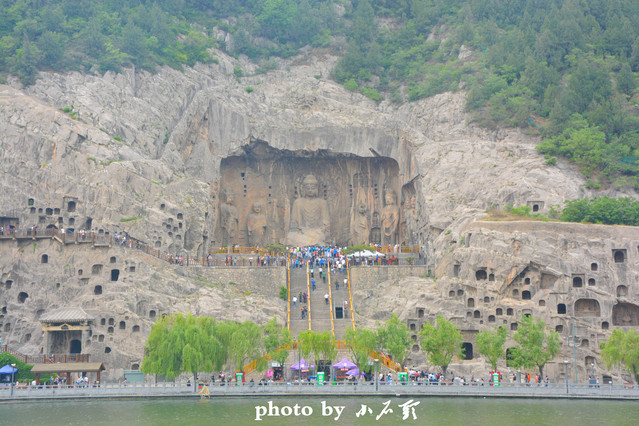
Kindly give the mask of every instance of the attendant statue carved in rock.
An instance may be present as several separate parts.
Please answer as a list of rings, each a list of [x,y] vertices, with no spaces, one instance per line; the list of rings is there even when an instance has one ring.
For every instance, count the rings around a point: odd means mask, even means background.
[[[383,239],[382,244],[385,245],[389,244],[394,245],[397,243],[397,234],[400,216],[400,210],[396,200],[396,195],[392,190],[388,190],[385,195],[385,200],[386,204],[382,210],[382,234]]]
[[[301,186],[300,197],[294,201],[290,217],[290,223],[289,232],[287,236],[287,242],[291,244],[300,246],[316,244],[325,244],[328,238],[330,227],[330,221],[327,201],[318,197],[319,193],[319,184],[315,176],[309,174],[304,179]]]
[[[370,227],[368,215],[368,210],[365,204],[362,202],[357,206],[357,210],[354,214],[351,221],[351,245],[368,244],[369,240]]]
[[[248,240],[250,245],[258,247],[264,243],[264,236],[266,232],[267,224],[267,218],[262,212],[262,204],[259,202],[255,202],[252,207],[252,211],[247,218],[247,224]]]
[[[220,225],[222,232],[222,240],[223,244],[233,244],[237,242],[237,235],[239,219],[237,209],[234,205],[234,194],[232,188],[225,188],[224,193],[224,201],[220,207]]]

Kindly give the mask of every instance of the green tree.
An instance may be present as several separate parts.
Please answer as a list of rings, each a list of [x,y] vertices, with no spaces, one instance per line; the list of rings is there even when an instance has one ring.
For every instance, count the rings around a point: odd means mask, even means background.
[[[393,313],[386,323],[377,330],[377,337],[378,347],[385,352],[392,356],[393,360],[403,366],[406,357],[412,344],[409,331],[407,326],[404,322],[400,321],[397,315]]]
[[[615,329],[607,342],[601,344],[601,353],[602,359],[608,368],[619,365],[632,375],[636,383],[639,383],[639,334],[635,329],[631,329],[626,332],[620,329]]]
[[[366,368],[370,353],[375,349],[376,343],[376,335],[374,331],[364,328],[347,328],[343,339],[348,343],[352,361],[356,364],[360,371],[364,371]]]
[[[537,367],[541,376],[543,376],[543,369],[546,363],[554,358],[560,352],[560,346],[558,334],[553,331],[548,331],[546,325],[541,319],[535,320],[530,316],[522,316],[517,329],[512,338],[519,344],[509,351],[509,361],[512,366],[516,368],[530,368]]]
[[[636,79],[628,63],[624,63],[621,68],[616,78],[617,82],[617,87],[619,91],[629,96],[631,96],[636,88],[637,84]]]
[[[23,381],[30,382],[35,380],[35,373],[31,373],[31,369],[33,368],[33,365],[24,363],[24,362],[12,355],[7,352],[3,352],[5,353],[0,353],[0,365],[4,366],[7,365],[15,364],[18,370],[14,375],[14,382]],[[57,374],[40,374],[40,383],[48,383],[51,379],[51,377],[55,377]]]
[[[505,352],[503,346],[507,337],[507,331],[503,326],[499,326],[493,331],[485,330],[477,334],[475,339],[475,343],[478,353],[484,356],[490,364],[493,371],[497,370],[497,364],[500,358],[505,357]]]
[[[230,340],[229,351],[233,367],[237,370],[241,370],[249,361],[260,358],[263,354],[262,343],[262,329],[256,324],[250,321],[247,321],[239,324],[237,329],[233,333]]]
[[[291,341],[290,332],[287,327],[281,326],[278,324],[275,317],[264,326],[264,348],[267,354],[269,354],[272,359],[280,364],[285,372],[285,363],[289,356],[289,350],[285,348]]]
[[[422,350],[426,353],[429,361],[434,365],[440,366],[445,376],[448,367],[454,356],[463,356],[463,350],[461,346],[462,338],[461,332],[457,329],[455,325],[439,314],[436,320],[436,326],[430,323],[426,323],[420,332],[420,338]]]

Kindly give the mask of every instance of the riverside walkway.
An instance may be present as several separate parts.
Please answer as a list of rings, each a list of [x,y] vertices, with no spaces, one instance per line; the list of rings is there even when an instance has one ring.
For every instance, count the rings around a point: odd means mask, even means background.
[[[639,400],[639,385],[603,385],[599,386],[553,383],[546,386],[527,386],[523,384],[502,384],[498,386],[431,384],[411,382],[405,385],[397,383],[385,384],[370,382],[327,384],[321,386],[311,383],[268,383],[264,385],[257,383],[244,383],[239,386],[234,382],[230,382],[225,385],[206,383],[210,397],[271,396],[288,396],[293,395],[316,396],[391,396],[414,397],[483,397],[506,398],[551,398],[570,399]],[[122,383],[83,387],[73,386],[18,386],[13,389],[13,396],[9,385],[0,389],[0,402],[40,399],[134,398],[203,397],[198,393],[203,387],[196,389],[184,383],[168,382],[155,384],[133,383],[123,385]]]

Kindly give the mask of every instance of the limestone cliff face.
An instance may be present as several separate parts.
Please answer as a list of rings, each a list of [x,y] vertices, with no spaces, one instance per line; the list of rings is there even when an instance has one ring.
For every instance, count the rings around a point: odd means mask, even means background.
[[[579,299],[598,300],[600,319],[579,320],[594,349],[605,334],[602,323],[615,327],[614,306],[624,303],[618,326],[632,325],[637,295],[635,280],[637,247],[632,231],[600,231],[595,227],[512,223],[505,225],[477,222],[490,206],[528,205],[544,212],[568,199],[591,195],[577,169],[561,161],[549,167],[534,149],[538,139],[513,129],[490,131],[472,126],[464,110],[464,93],[447,93],[399,107],[386,101],[379,104],[343,89],[327,78],[336,58],[317,52],[284,61],[280,70],[238,79],[232,71],[238,65],[250,76],[256,66],[218,53],[219,63],[178,71],[163,67],[157,74],[128,70],[120,74],[93,75],[44,73],[34,86],[24,89],[14,82],[0,86],[0,182],[3,188],[0,215],[4,225],[19,222],[21,227],[54,225],[111,234],[122,232],[157,249],[192,256],[202,256],[219,231],[218,213],[222,162],[257,139],[282,152],[326,152],[366,158],[385,157],[398,163],[397,185],[406,219],[401,232],[403,241],[416,243],[436,266],[437,283],[429,281],[424,319],[442,310],[435,306],[453,306],[452,315],[469,334],[505,319],[509,326],[522,313],[540,314],[569,334],[564,317],[556,318],[557,304],[564,302],[571,313]],[[268,291],[261,293],[248,287],[238,290],[227,284],[235,279],[173,266],[136,251],[119,248],[88,250],[51,241],[34,244],[2,241],[0,245],[0,273],[3,341],[22,345],[26,352],[39,352],[42,342],[37,318],[45,310],[70,304],[83,306],[103,324],[87,350],[115,365],[139,364],[143,343],[155,315],[180,311],[262,321],[274,315],[284,318],[284,306],[277,298],[282,277],[270,276]],[[386,311],[399,311],[406,320],[413,318],[420,302],[414,300],[386,307]],[[362,300],[362,315],[380,320],[373,313],[372,293]],[[625,272],[620,272],[612,250],[625,250]],[[584,287],[572,292],[572,278],[582,274]],[[110,282],[109,269],[121,269],[124,279]],[[617,300],[617,286],[627,286],[627,293]],[[597,310],[594,302],[579,302],[591,312]],[[104,265],[104,271],[92,275],[93,265]],[[615,196],[624,190],[612,188],[606,194]],[[49,255],[49,263],[42,265],[42,254]],[[19,291],[30,296],[19,303]],[[598,263],[600,270],[590,271],[591,263]],[[127,330],[139,324],[139,334]],[[118,330],[120,321],[126,321],[126,329]],[[102,285],[102,294],[96,294],[95,285]],[[491,312],[501,307],[504,317]],[[596,284],[588,286],[592,271]],[[116,324],[109,334],[109,318]],[[475,275],[484,269],[486,280]],[[532,297],[522,300],[524,290]],[[370,208],[381,208],[378,200]],[[513,317],[505,313],[512,306]]]

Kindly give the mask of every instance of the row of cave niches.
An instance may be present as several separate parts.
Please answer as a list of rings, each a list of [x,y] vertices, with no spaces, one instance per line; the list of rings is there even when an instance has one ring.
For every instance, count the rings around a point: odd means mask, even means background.
[[[618,301],[612,308],[612,321],[614,326],[623,327],[634,327],[639,326],[639,306],[626,302],[622,302]],[[574,302],[573,311],[575,317],[588,319],[601,317],[601,308],[598,300],[591,298],[580,298]],[[513,308],[505,308],[497,307],[494,314],[488,314],[487,323],[497,323],[497,317],[505,316],[516,316]],[[480,309],[466,311],[466,319],[480,319],[480,324],[484,324],[484,318]],[[568,315],[566,303],[558,303],[556,311],[557,315]],[[449,290],[449,297],[464,297],[464,290]],[[475,308],[477,303],[473,297],[466,299],[466,308]],[[482,300],[485,306],[494,303],[494,297],[485,296]],[[601,326],[602,330],[608,330],[610,326],[609,321],[602,321]],[[546,307],[546,301],[541,298],[538,302],[539,307]],[[523,309],[522,314],[527,316],[532,314],[531,309]],[[512,322],[510,326],[510,330],[517,330],[517,322]],[[556,325],[556,331],[560,333],[564,331],[562,325]],[[618,287],[624,287],[622,294],[627,295],[627,289],[624,285]],[[529,295],[523,295],[522,300],[530,300]],[[502,324],[507,324],[508,320],[504,319]]]
[[[127,333],[127,321],[129,318],[128,316],[116,324],[115,318],[101,318],[99,323],[101,327],[106,327],[106,334],[112,337],[117,333]],[[101,343],[105,342],[105,335],[96,333],[92,335],[92,340],[95,342]],[[131,326],[130,331],[131,335],[138,333],[140,333],[141,329],[140,325],[136,325]],[[106,355],[112,352],[111,347],[105,345],[104,352]]]
[[[412,319],[407,320],[407,324],[411,333],[411,337],[413,344],[411,350],[414,354],[420,351],[420,347],[418,343],[418,332],[424,327],[425,317],[424,319],[425,309],[423,308],[417,308],[416,311],[418,320]],[[470,360],[474,359],[473,346],[471,342],[463,342],[464,353],[463,360]],[[586,338],[581,338],[579,347],[582,349],[589,349],[590,345],[590,340]],[[595,363],[595,358],[592,356],[586,356],[584,359],[584,366],[589,367]],[[514,310],[511,308],[507,308],[506,315],[510,316],[514,316]],[[517,330],[518,322],[512,322],[510,328],[512,330]],[[503,308],[497,308],[496,312],[500,315],[503,315]],[[563,326],[557,326],[556,332],[563,332]],[[525,312],[529,310],[523,309],[523,316],[528,316],[532,314]],[[480,311],[475,311],[470,313],[477,318],[476,316]],[[503,320],[503,324],[507,324],[508,320]],[[596,337],[593,333],[592,338],[595,339]],[[508,354],[510,349],[507,349]]]
[[[179,241],[183,240],[182,239],[182,235],[184,224],[183,225],[184,217],[184,213],[180,212],[173,212],[175,211],[166,213],[176,216],[174,221],[174,217],[169,217],[165,219],[162,223],[163,228],[165,228],[167,234],[170,238],[174,238]],[[157,234],[155,235],[156,240],[154,244],[156,248],[160,248],[162,245],[161,239],[158,238]],[[159,207],[162,212],[167,212],[167,207],[165,203],[161,203]],[[205,212],[205,218],[208,218],[208,212]],[[208,236],[204,236],[205,241],[208,240]]]
[[[115,282],[119,280],[120,276],[120,268],[114,268],[109,271],[110,282]],[[94,264],[91,269],[91,274],[94,276],[98,276],[102,274],[104,265],[100,264]],[[22,291],[17,294],[17,302],[21,304],[25,303],[29,297],[29,293]],[[103,285],[95,285],[94,290],[94,295],[101,295],[103,292]],[[4,284],[4,289],[9,290],[13,289],[14,281],[12,280],[7,280]],[[137,270],[135,265],[130,265],[124,269],[128,272],[133,273]],[[41,257],[41,263],[48,263],[49,259],[48,254],[43,254]],[[117,257],[111,256],[109,262],[113,264],[117,263]],[[77,269],[78,276],[84,276],[84,269]],[[85,284],[89,282],[89,277],[81,278],[82,283]],[[60,283],[56,283],[54,288],[60,289],[61,285]]]

